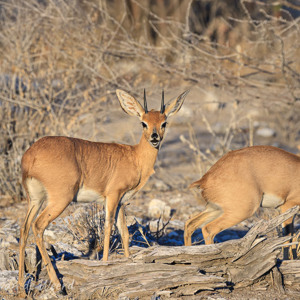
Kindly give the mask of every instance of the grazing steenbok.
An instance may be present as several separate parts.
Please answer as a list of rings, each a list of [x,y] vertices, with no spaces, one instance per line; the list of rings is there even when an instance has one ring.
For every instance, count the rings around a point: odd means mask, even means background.
[[[108,258],[110,237],[113,223],[115,219],[121,235],[125,256],[129,257],[129,235],[122,203],[129,199],[144,186],[148,179],[154,172],[154,166],[160,145],[162,141],[167,123],[167,118],[179,111],[188,92],[184,92],[176,99],[164,105],[164,94],[162,94],[161,111],[148,110],[144,90],[144,107],[133,97],[121,90],[116,91],[122,109],[128,114],[139,118],[144,129],[139,144],[132,146],[123,144],[94,142],[68,137],[44,137],[33,144],[25,153],[22,159],[22,182],[27,195],[28,209],[25,220],[20,232],[19,285],[22,289],[24,282],[24,259],[26,243],[31,223],[36,242],[49,275],[50,279],[57,289],[61,286],[60,282],[53,267],[43,242],[43,234],[49,223],[59,216],[74,199],[91,201],[105,199],[106,216],[105,221],[105,232],[103,258],[105,262]],[[46,205],[37,218],[33,221],[45,201]]]
[[[185,245],[191,245],[191,237],[194,231],[198,228],[202,228],[203,237],[206,244],[212,244],[216,234],[252,216],[259,207],[275,208],[279,208],[282,213],[296,205],[300,205],[300,157],[275,147],[269,146],[255,146],[229,152],[213,165],[207,173],[199,180],[190,185],[191,188],[196,187],[201,190],[201,194],[206,203],[206,207],[204,211],[190,218],[185,225],[184,239]],[[293,217],[283,223],[285,234],[292,234],[293,230]]]

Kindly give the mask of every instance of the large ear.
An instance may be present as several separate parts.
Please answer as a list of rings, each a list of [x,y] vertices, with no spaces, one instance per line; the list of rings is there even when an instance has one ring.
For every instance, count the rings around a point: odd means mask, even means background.
[[[144,109],[143,108],[139,102],[133,97],[124,91],[117,89],[116,92],[118,98],[121,106],[124,111],[128,114],[132,116],[136,116],[141,117],[143,113],[145,113]]]
[[[191,90],[187,90],[179,96],[175,100],[171,101],[170,102],[166,104],[165,109],[165,113],[166,117],[168,117],[178,112],[180,109],[183,103],[186,96],[189,92]]]

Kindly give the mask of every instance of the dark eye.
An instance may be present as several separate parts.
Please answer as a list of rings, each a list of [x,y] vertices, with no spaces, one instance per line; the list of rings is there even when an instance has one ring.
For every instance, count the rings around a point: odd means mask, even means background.
[[[148,126],[145,122],[141,122],[142,125],[145,130],[146,128],[147,130]]]
[[[167,125],[167,122],[164,122],[161,126],[161,128],[165,129]]]

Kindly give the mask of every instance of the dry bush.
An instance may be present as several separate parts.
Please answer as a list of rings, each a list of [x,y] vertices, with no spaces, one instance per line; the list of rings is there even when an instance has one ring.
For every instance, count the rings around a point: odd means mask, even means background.
[[[194,87],[194,91],[213,87],[227,94],[226,104],[239,104],[224,126],[229,129],[221,136],[209,130],[216,150],[213,155],[217,158],[236,143],[241,147],[251,143],[251,126],[257,119],[242,116],[248,104],[262,110],[261,119],[267,114],[270,121],[278,130],[281,140],[294,148],[299,142],[299,77],[299,18],[294,19],[287,10],[289,2],[284,1],[276,6],[270,2],[240,0],[236,9],[228,4],[220,15],[220,1],[212,1],[206,23],[203,23],[200,31],[195,30],[195,17],[204,18],[203,12],[196,9],[200,1],[138,1],[134,0],[114,1],[57,1],[13,0],[0,2],[0,113],[1,117],[0,132],[0,197],[22,198],[20,179],[20,162],[23,152],[38,138],[45,135],[67,135],[95,139],[101,135],[100,125],[107,119],[107,110],[112,111],[112,96],[116,87],[138,94],[145,87],[154,93],[162,87],[169,89],[176,87]],[[203,122],[192,126],[212,127],[209,115],[203,112]],[[239,142],[241,132],[245,132],[247,126],[245,144]],[[195,105],[201,110],[205,100],[200,97]],[[200,146],[202,153],[212,149]]]
[[[76,28],[71,27],[75,24],[70,20],[77,17],[77,8],[71,6],[72,2],[68,3],[62,3],[58,6],[51,0],[48,5],[38,4],[34,1],[11,1],[6,3],[2,3],[1,12],[2,29],[0,34],[1,38],[1,49],[0,55],[2,68],[1,81],[1,132],[0,149],[1,155],[0,194],[19,198],[22,194],[20,183],[20,162],[23,153],[35,140],[44,135],[75,135],[88,117],[90,123],[101,121],[103,106],[96,105],[107,100],[107,88],[113,84],[109,80],[99,81],[102,71],[100,70],[103,66],[96,49],[92,51],[81,48],[89,45],[88,38],[94,37],[93,31],[86,35],[84,31],[78,35],[78,27],[87,25],[76,23]],[[98,102],[93,101],[97,97]],[[91,111],[93,115],[89,119]],[[77,39],[81,39],[79,44]]]
[[[103,250],[104,244],[105,211],[103,205],[95,203],[88,206],[87,205],[76,211],[71,215],[67,217],[62,220],[79,245],[79,248],[84,252],[87,257],[94,258],[98,258],[98,254]],[[117,237],[119,236],[117,226],[113,226],[112,233],[110,237],[110,250],[114,249],[120,246],[120,239]]]

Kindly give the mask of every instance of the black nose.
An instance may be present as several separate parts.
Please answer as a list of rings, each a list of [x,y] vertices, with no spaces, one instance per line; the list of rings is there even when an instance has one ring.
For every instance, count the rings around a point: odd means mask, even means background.
[[[158,139],[158,134],[156,133],[152,133],[151,138],[154,139]]]

